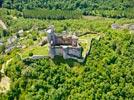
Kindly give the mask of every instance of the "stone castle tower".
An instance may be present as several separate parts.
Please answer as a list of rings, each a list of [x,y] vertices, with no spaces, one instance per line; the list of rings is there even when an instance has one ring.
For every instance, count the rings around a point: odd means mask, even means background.
[[[47,33],[47,38],[50,45],[53,39],[54,40],[55,40],[54,27],[55,26],[50,26],[47,31],[48,35]]]
[[[56,36],[54,30],[54,26],[52,26],[48,28],[47,33],[48,33],[47,37],[49,45],[49,53],[51,58],[53,58],[57,55],[63,56],[64,59],[66,59],[70,58],[75,59],[82,58],[82,48],[78,43],[78,39],[75,35],[71,36]]]

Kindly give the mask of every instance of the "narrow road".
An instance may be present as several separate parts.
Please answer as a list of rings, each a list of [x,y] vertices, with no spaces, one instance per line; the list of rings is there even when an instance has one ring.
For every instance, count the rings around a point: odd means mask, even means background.
[[[1,69],[1,73],[4,74],[4,69],[12,60],[13,59],[9,59],[6,63],[3,64]]]
[[[0,84],[0,93],[6,93],[10,88],[10,78],[5,75],[4,72],[4,69],[7,65],[8,67],[8,65],[12,60],[12,58],[10,59],[2,65],[2,69],[0,70],[3,75],[4,73],[4,75],[1,79]]]
[[[5,24],[1,19],[0,21],[0,25],[3,29],[7,30],[7,28]]]

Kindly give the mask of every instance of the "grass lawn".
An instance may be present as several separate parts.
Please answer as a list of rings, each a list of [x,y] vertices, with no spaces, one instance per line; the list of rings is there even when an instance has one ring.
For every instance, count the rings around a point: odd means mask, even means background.
[[[85,57],[86,54],[90,48],[91,43],[91,39],[93,38],[90,38],[85,41],[84,42],[80,42],[80,44],[83,48],[82,56]]]
[[[92,38],[93,38],[97,39],[99,35],[95,34],[88,34],[84,35],[80,37],[79,38],[80,44],[83,48],[82,56],[84,57],[90,48]]]
[[[29,53],[33,53],[33,55],[42,55],[47,56],[49,52],[48,48],[49,50],[48,45],[44,45],[46,46],[35,46],[31,48],[26,48],[22,54],[23,59],[24,57],[28,57],[29,55]]]

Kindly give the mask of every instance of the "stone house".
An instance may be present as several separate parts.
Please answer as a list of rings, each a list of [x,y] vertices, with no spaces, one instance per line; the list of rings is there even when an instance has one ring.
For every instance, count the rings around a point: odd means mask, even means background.
[[[23,28],[21,31],[20,29],[17,33],[20,37],[24,36],[24,33]]]
[[[12,50],[16,47],[14,46],[8,46],[7,48],[6,46],[5,53],[8,53],[12,51],[10,50]]]
[[[15,35],[7,39],[8,43],[11,44],[15,42],[17,40],[17,36]]]

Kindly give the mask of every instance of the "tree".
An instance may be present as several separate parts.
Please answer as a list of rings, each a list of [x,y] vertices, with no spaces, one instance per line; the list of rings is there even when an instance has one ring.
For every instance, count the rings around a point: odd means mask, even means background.
[[[36,41],[37,39],[37,37],[35,35],[32,37],[33,41]]]
[[[30,51],[29,56],[33,56],[33,53],[31,52]]]
[[[3,30],[3,34],[4,38],[5,36],[9,36],[7,35],[9,34],[7,30]]]
[[[4,52],[5,48],[5,45],[0,45],[0,53]]]
[[[3,1],[4,0],[0,0],[0,7],[2,7]]]

